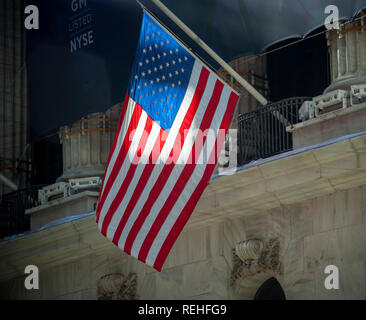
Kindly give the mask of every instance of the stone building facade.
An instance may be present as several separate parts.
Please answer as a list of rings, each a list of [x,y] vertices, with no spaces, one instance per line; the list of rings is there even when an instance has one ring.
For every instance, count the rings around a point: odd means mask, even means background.
[[[32,232],[0,240],[0,298],[13,299],[254,299],[268,280],[275,278],[286,299],[366,299],[366,104],[364,100],[362,71],[357,68],[347,71],[348,82],[333,73],[333,82],[323,95],[303,105],[304,121],[287,127],[287,131],[292,132],[294,150],[248,164],[238,169],[234,174],[217,176],[210,181],[187,224],[169,254],[162,271],[158,272],[124,253],[101,235],[97,227],[95,214],[91,209],[98,196],[89,190],[75,195],[88,200],[84,211],[68,210],[76,197],[70,194],[61,199],[50,199],[48,203],[27,211],[35,223]],[[36,265],[39,269],[39,290],[27,290],[24,285],[26,265]],[[361,45],[366,35],[362,28],[352,27],[337,34],[328,34],[330,51],[341,36],[354,31]],[[339,288],[329,290],[325,285],[327,266],[335,266],[339,272]],[[366,59],[364,53],[350,48],[347,56],[357,61]],[[331,70],[337,70],[344,61],[340,54],[337,61],[333,55]],[[354,41],[346,41],[346,45],[355,45]],[[73,171],[66,166],[67,175]],[[356,63],[361,68],[364,63]],[[353,91],[355,84],[358,91]]]
[[[34,299],[95,299],[109,297],[131,299],[252,299],[265,280],[275,276],[288,299],[366,299],[366,132],[346,138],[314,149],[298,151],[278,159],[270,159],[260,164],[248,167],[231,176],[225,176],[212,180],[199,202],[190,220],[171,251],[163,269],[160,273],[125,254],[99,233],[94,214],[78,217],[73,220],[29,234],[0,242],[0,294],[1,298]],[[30,264],[38,266],[40,273],[40,289],[28,291],[24,286],[24,267]],[[327,275],[323,272],[328,265],[336,265],[339,270],[339,290],[327,290],[323,284]]]

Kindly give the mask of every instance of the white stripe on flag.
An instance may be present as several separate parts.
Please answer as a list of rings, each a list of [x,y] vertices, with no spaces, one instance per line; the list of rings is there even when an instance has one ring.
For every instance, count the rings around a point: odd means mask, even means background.
[[[120,188],[122,182],[128,170],[130,161],[131,161],[136,153],[141,137],[143,136],[145,125],[147,118],[147,114],[143,109],[139,120],[138,125],[134,133],[132,142],[125,158],[122,166],[116,177],[110,190],[109,191],[107,196],[102,206],[100,214],[100,219],[98,225],[100,229],[101,229],[104,218],[111,204],[115,198]]]
[[[208,104],[212,95],[216,82],[216,78],[210,75],[208,81],[198,108],[195,115],[190,127],[188,135],[184,141],[183,147],[179,156],[188,159],[190,152],[194,143],[195,138],[194,134],[197,134],[197,128],[199,128],[206,110]],[[129,233],[131,229],[137,218],[139,212],[140,212],[149,196],[151,190],[164,167],[164,165],[159,165],[154,167],[153,173],[149,179],[142,194],[141,195],[132,213],[129,218],[121,235],[118,244],[119,247],[124,248],[125,243]],[[164,164],[165,162],[166,159],[162,159]]]
[[[139,162],[137,166],[132,180],[129,185],[125,196],[122,200],[128,200],[128,195],[131,191],[135,190],[137,184],[140,179],[146,164],[154,146],[156,140],[159,139],[159,133],[161,129],[159,125],[155,121],[151,120],[153,124],[151,132],[146,143],[146,146],[140,159],[147,159],[147,161],[143,161]],[[118,226],[118,220],[116,225],[112,225],[114,222],[112,217],[112,219],[106,233],[107,238],[113,239],[114,233]],[[115,215],[118,212],[119,208],[117,208]]]
[[[163,188],[162,191],[152,207],[149,214],[146,219],[135,240],[131,252],[131,256],[138,256],[140,249],[158,214],[164,205],[166,199],[168,199],[169,195],[184,169],[193,146],[193,144],[196,140],[198,132],[197,128],[192,126],[190,129],[186,139],[190,143],[185,143],[179,158],[171,174]],[[221,96],[216,111],[212,120],[210,128],[215,129],[221,124],[223,114],[226,109],[220,110],[220,104],[222,100],[222,94]],[[207,145],[209,138],[208,138],[200,152],[200,156],[198,164],[195,163],[197,159],[192,159],[194,165],[196,166],[202,163],[205,150],[204,146]],[[210,75],[209,81],[216,84],[216,78]],[[215,132],[215,138],[213,144],[215,141],[217,132]],[[212,144],[211,140],[209,143]],[[188,186],[188,183],[185,188]],[[211,153],[211,149],[209,153]]]
[[[179,130],[194,97],[195,89],[198,83],[203,65],[200,61],[196,60],[193,67],[191,77],[187,89],[185,96],[179,109],[176,117],[174,121],[165,143],[163,149],[156,162],[155,168],[163,166],[158,164],[164,161],[162,154],[164,154],[168,156],[174,144],[176,138],[178,134]],[[130,184],[124,198],[118,207],[118,208],[114,214],[110,223],[107,229],[107,237],[112,239],[122,217],[125,209],[135,190],[137,184],[140,178],[136,176]],[[138,165],[138,170],[142,170],[145,165],[140,163]],[[151,175],[153,178],[155,169],[154,169]]]
[[[106,184],[108,180],[118,155],[120,151],[128,128],[134,111],[135,105],[136,104],[133,100],[129,99],[128,105],[125,107],[127,108],[126,112],[120,131],[117,141],[116,146],[110,160],[105,174],[104,182],[101,192],[100,190],[100,195],[102,195]]]
[[[171,229],[174,225],[181,212],[201,180],[207,165],[199,164],[195,166],[194,171],[182,192],[160,229],[151,247],[146,259],[146,264],[153,266],[163,244]],[[212,128],[218,129],[224,116],[231,92],[230,88],[225,86],[214,118],[212,124]],[[149,230],[145,229],[143,235],[140,236],[144,238]],[[170,192],[164,192],[164,197],[167,198]],[[214,145],[211,146],[209,154],[214,150]],[[218,131],[215,129],[215,136],[217,140]],[[166,190],[167,191],[171,190],[171,183]],[[207,144],[208,139],[206,139],[205,144]],[[202,150],[200,156],[204,155],[203,154]]]

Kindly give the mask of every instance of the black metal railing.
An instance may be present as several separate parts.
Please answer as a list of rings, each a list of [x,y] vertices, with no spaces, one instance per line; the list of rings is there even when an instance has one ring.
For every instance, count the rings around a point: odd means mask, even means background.
[[[26,210],[36,206],[38,203],[38,190],[44,185],[36,185],[23,189],[19,190],[0,196],[0,239],[9,236],[16,234],[22,233],[26,231],[30,230],[30,221],[29,216],[25,214]]]
[[[277,154],[292,150],[292,134],[286,131],[286,127],[300,122],[299,117],[299,109],[304,101],[312,99],[309,97],[297,97],[282,100],[278,102],[266,105],[255,111],[238,116],[238,138],[239,148],[238,161],[239,165],[244,165],[255,160],[267,158]]]

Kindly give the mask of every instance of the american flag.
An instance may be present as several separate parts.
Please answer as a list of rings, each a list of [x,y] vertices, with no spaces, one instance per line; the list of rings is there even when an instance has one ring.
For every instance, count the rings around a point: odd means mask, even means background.
[[[96,210],[98,227],[103,235],[128,254],[160,271],[174,243],[191,215],[213,172],[239,96],[230,87],[226,85],[198,59],[194,56],[149,14],[144,13],[137,52],[116,135],[110,154]]]

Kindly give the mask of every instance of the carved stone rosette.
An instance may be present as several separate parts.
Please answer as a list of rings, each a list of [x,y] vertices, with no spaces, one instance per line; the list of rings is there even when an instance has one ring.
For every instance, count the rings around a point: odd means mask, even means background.
[[[136,300],[137,284],[137,274],[130,274],[127,278],[122,274],[110,274],[104,276],[99,280],[98,285],[97,294],[98,300]]]
[[[233,252],[234,267],[231,275],[230,284],[233,285],[237,280],[253,276],[256,274],[263,272],[268,272],[273,274],[277,274],[281,273],[281,266],[279,254],[280,250],[280,242],[278,238],[274,238],[264,242],[258,239],[254,239],[243,241],[237,244]]]

